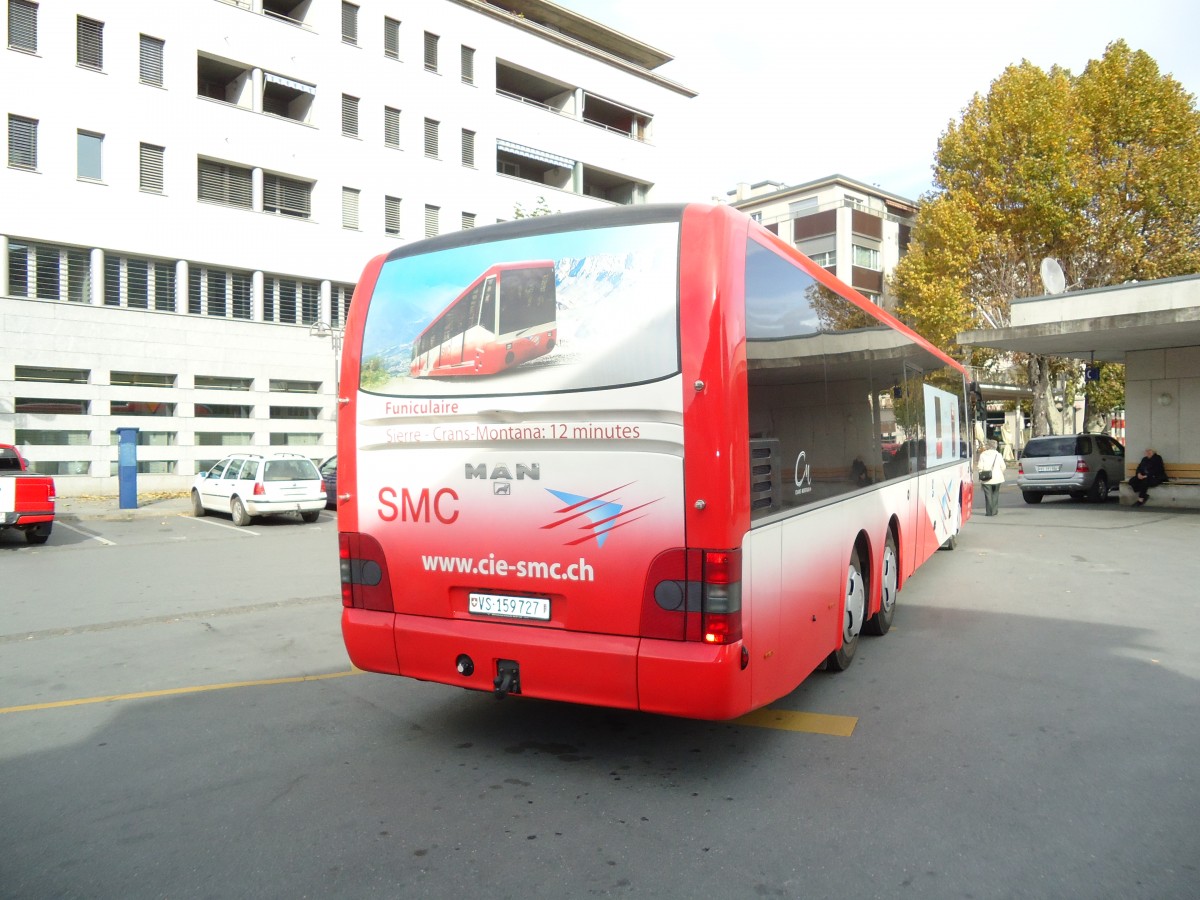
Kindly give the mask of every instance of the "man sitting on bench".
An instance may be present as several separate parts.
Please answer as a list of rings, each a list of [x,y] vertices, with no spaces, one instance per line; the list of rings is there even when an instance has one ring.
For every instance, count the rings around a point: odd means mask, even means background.
[[[1133,505],[1138,506],[1144,505],[1148,499],[1148,490],[1153,487],[1168,482],[1163,459],[1153,448],[1146,448],[1143,459],[1139,461],[1135,474],[1128,481],[1129,485],[1140,498]]]

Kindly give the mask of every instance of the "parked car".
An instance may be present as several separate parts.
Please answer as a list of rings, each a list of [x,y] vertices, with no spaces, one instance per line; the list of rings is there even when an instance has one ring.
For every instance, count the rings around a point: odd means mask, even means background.
[[[1106,500],[1110,491],[1117,489],[1124,476],[1124,447],[1109,435],[1091,434],[1041,436],[1033,438],[1027,443],[1018,462],[1017,484],[1026,503],[1037,504],[1047,494],[1068,494],[1074,499]]]
[[[324,483],[326,499],[326,509],[336,509],[337,501],[337,456],[333,455],[320,464],[319,470]]]
[[[14,445],[0,444],[0,529],[14,528],[23,532],[27,542],[31,544],[41,544],[47,541],[52,532],[56,499],[55,485],[52,476],[30,473],[26,461]]]
[[[321,475],[311,460],[297,453],[276,453],[268,455],[238,454],[224,458],[206,472],[197,475],[191,491],[193,515],[204,516],[208,511],[229,512],[236,526],[248,525],[255,516],[295,512],[306,522],[315,522],[326,503],[326,495]]]

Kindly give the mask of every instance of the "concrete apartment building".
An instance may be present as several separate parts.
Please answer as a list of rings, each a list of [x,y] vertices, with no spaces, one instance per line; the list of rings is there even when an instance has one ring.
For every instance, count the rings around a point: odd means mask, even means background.
[[[422,237],[514,218],[517,209],[566,211],[654,201],[670,165],[654,139],[694,94],[653,71],[671,58],[653,47],[543,0],[359,0],[5,0],[6,30],[0,63],[6,136],[0,193],[0,442],[16,443],[38,471],[54,474],[61,496],[116,492],[116,427],[139,428],[139,490],[180,490],[212,462],[233,451],[292,450],[318,460],[334,452],[338,340],[360,271],[370,257]]]
[[[740,185],[729,193],[729,203],[748,214],[844,282],[851,285],[873,302],[893,311],[895,304],[887,288],[887,277],[897,265],[909,242],[917,202],[840,175],[834,175],[795,186],[768,181]]]

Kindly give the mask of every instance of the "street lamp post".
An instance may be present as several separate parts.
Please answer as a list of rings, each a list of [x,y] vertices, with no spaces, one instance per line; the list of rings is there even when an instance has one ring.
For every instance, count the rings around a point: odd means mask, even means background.
[[[334,359],[334,414],[336,420],[340,406],[340,358],[344,329],[332,326],[324,321],[318,321],[311,324],[309,331],[310,336],[320,338],[328,337],[331,341]]]

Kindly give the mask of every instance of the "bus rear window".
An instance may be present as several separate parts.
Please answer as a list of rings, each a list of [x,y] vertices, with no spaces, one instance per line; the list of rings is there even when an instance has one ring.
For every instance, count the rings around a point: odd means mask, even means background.
[[[677,332],[678,222],[652,223],[527,236],[500,241],[476,243],[393,259],[384,264],[371,299],[363,334],[360,388],[373,393],[400,396],[457,396],[543,393],[633,385],[668,377],[680,371]]]

